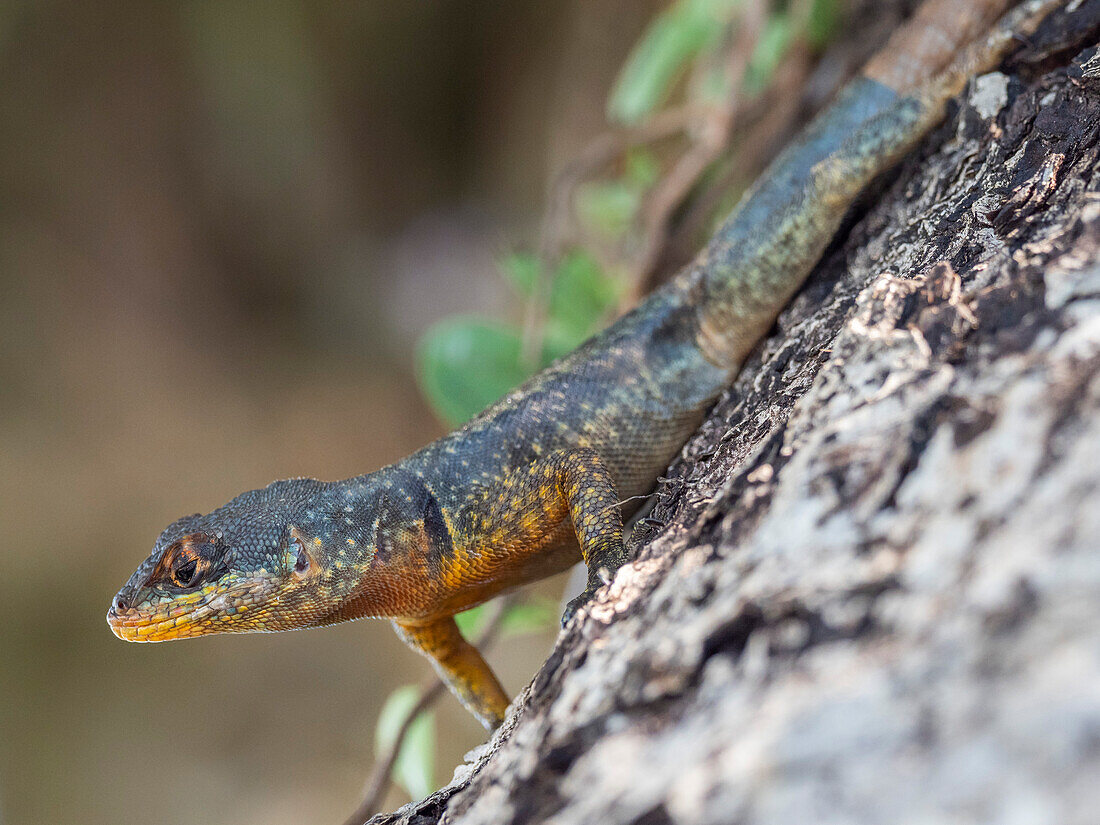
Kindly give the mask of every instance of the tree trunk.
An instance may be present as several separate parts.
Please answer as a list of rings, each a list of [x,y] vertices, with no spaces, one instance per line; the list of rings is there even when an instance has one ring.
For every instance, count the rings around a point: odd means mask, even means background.
[[[1100,807],[1100,65],[1100,2],[1084,2],[1050,20],[1005,68],[974,81],[944,125],[889,180],[823,262],[660,485],[654,524],[634,534],[637,558],[558,644],[505,725],[448,787],[374,823],[730,823],[1096,823]]]

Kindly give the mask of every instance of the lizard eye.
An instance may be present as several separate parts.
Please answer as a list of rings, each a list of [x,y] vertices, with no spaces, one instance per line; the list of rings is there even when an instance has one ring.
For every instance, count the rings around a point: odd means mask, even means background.
[[[184,590],[195,588],[219,570],[227,548],[218,539],[200,533],[187,535],[166,549],[162,558],[146,582],[146,585],[160,586],[165,585]]]
[[[187,588],[194,586],[198,581],[201,576],[199,561],[195,556],[190,558],[182,558],[173,566],[171,576],[172,583],[178,587]]]

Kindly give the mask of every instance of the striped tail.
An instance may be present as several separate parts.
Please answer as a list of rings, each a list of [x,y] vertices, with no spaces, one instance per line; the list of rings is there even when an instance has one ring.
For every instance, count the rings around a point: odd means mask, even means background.
[[[743,198],[693,266],[704,293],[699,305],[699,345],[710,362],[735,369],[774,321],[822,255],[852,202],[873,178],[890,168],[942,119],[946,102],[960,92],[968,78],[997,66],[1020,33],[1029,33],[1050,10],[1062,4],[1057,0],[1028,0],[992,24],[1008,4],[1007,0],[927,0],[913,16],[791,146],[784,150]]]

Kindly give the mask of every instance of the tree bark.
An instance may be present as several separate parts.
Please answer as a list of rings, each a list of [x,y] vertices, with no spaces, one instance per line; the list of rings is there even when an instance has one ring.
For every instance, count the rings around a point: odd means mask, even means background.
[[[1100,2],[1084,2],[1054,16],[1002,70],[975,80],[941,128],[869,200],[659,486],[654,525],[634,533],[637,558],[559,642],[500,730],[446,788],[373,823],[701,823],[1095,823],[1100,804],[1100,100]]]

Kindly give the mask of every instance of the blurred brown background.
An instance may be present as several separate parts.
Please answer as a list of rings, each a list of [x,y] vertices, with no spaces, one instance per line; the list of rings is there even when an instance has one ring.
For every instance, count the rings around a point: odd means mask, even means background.
[[[103,621],[108,601],[168,522],[284,476],[347,477],[396,459],[441,433],[413,386],[411,349],[429,323],[453,311],[515,312],[492,262],[509,245],[533,241],[549,175],[602,126],[605,94],[624,56],[658,3],[609,0],[474,2],[467,0],[336,2],[208,0],[168,3],[59,1],[0,3],[0,538],[0,822],[336,823],[355,806],[371,763],[375,714],[390,690],[429,671],[381,622],[363,622],[320,631],[142,646],[119,643]],[[439,781],[483,733],[449,696],[440,706]],[[504,643],[492,655],[510,692],[525,685],[553,639]]]

